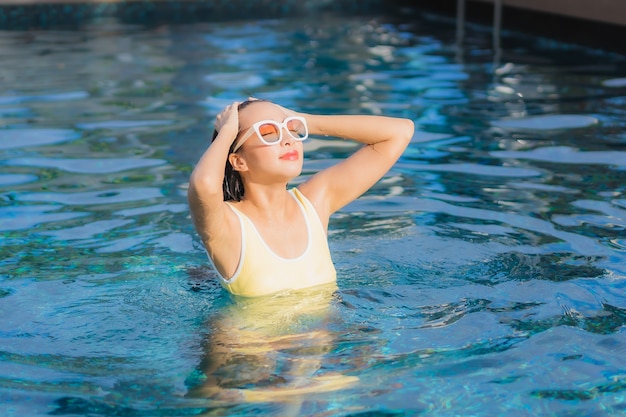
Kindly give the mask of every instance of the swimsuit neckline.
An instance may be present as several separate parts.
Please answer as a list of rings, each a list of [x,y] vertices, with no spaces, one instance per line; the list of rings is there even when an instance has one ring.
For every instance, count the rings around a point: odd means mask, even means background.
[[[235,210],[235,213],[241,216],[249,222],[254,232],[267,250],[270,253],[278,259],[288,262],[292,262],[297,261],[306,256],[310,249],[312,242],[311,228],[304,205],[296,195],[297,189],[293,188],[287,191],[296,202],[303,216],[305,222],[307,234],[307,243],[303,252],[295,257],[291,258],[287,258],[279,255],[269,246],[261,234],[252,220],[243,212],[229,203],[228,205]]]

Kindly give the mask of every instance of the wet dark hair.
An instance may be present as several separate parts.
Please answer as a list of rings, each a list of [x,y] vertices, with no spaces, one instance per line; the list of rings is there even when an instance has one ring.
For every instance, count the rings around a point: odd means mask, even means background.
[[[223,184],[224,201],[241,201],[244,195],[244,186],[239,172],[234,169],[228,159],[226,160]],[[267,102],[267,100],[247,100],[239,104],[238,111],[240,111],[252,103],[257,102]],[[233,152],[236,141],[233,141],[229,150],[229,154]],[[212,141],[214,141],[218,134],[217,129],[213,133]]]

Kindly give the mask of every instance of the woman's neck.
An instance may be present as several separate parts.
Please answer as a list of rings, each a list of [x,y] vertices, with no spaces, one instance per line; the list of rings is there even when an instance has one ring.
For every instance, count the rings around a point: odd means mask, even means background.
[[[244,197],[241,201],[242,205],[246,208],[246,212],[253,217],[273,222],[281,219],[285,219],[289,210],[294,207],[290,204],[294,201],[289,193],[286,184],[278,186],[257,186],[245,188],[245,192]]]

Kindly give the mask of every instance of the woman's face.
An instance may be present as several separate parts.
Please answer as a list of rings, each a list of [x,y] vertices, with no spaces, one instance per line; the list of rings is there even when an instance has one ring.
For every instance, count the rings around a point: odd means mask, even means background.
[[[243,144],[237,153],[245,160],[249,173],[243,175],[251,175],[272,174],[271,178],[278,175],[282,181],[287,177],[287,181],[299,175],[302,171],[303,159],[303,147],[302,142],[296,140],[283,128],[281,141],[272,145],[265,145],[254,132]],[[240,135],[238,139],[251,128],[253,124],[262,120],[272,120],[281,124],[287,116],[282,108],[270,102],[259,102],[250,104],[239,112]]]

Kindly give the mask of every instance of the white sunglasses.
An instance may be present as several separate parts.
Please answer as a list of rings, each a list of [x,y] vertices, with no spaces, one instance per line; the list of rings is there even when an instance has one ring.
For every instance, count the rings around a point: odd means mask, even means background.
[[[264,120],[257,122],[252,125],[235,145],[232,152],[236,152],[254,132],[261,141],[264,145],[272,145],[280,143],[282,139],[283,129],[287,131],[290,137],[297,141],[303,141],[308,138],[308,130],[305,117],[297,116],[286,117],[282,123],[272,120]]]

